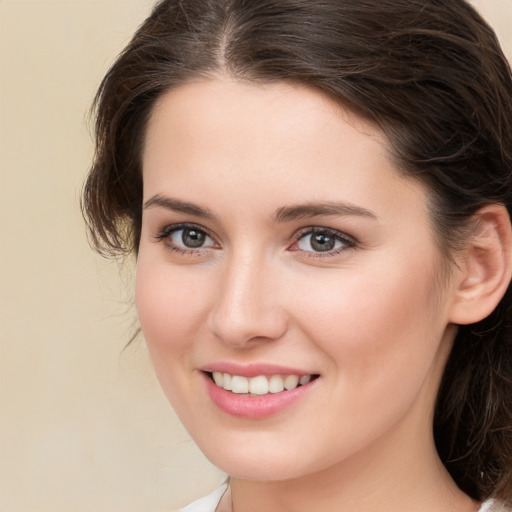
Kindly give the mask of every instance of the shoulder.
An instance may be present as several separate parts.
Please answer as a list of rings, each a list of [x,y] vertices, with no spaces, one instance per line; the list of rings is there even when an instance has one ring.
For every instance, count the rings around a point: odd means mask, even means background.
[[[174,512],[214,512],[218,505],[222,497],[226,491],[228,487],[228,482],[226,482],[206,496],[205,496]]]
[[[502,503],[493,500],[489,500],[485,502],[484,502],[480,508],[478,512],[512,512],[512,508]]]

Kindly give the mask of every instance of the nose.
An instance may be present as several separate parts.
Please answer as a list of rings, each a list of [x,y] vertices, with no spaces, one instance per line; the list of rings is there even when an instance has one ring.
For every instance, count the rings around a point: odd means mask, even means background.
[[[227,262],[223,273],[219,278],[218,292],[210,316],[210,328],[212,333],[224,343],[236,348],[250,348],[262,342],[280,339],[288,329],[287,314],[279,299],[281,285],[274,269],[263,261],[254,257],[233,257]]]

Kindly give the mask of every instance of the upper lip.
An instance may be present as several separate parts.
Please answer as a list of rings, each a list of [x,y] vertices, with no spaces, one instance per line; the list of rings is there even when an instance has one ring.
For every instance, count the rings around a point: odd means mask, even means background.
[[[233,375],[243,376],[249,378],[262,375],[266,376],[277,375],[296,375],[300,376],[305,375],[314,375],[315,373],[310,371],[273,364],[265,363],[252,363],[247,365],[243,365],[232,362],[216,362],[200,367],[201,371],[210,373],[215,372],[227,373]]]

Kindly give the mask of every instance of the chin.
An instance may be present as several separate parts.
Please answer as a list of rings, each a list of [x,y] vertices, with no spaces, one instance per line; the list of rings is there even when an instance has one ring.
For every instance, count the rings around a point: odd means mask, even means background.
[[[283,481],[296,479],[308,473],[308,471],[301,471],[301,467],[296,465],[292,467],[289,461],[278,460],[273,457],[269,459],[260,453],[258,459],[252,458],[248,460],[235,454],[224,455],[217,457],[208,457],[211,462],[222,471],[231,477],[244,480],[255,481]]]
[[[271,439],[266,435],[255,435],[254,430],[239,434],[238,440],[234,439],[227,441],[226,437],[218,436],[216,440],[195,438],[199,447],[212,464],[231,477],[244,480],[257,481],[284,481],[293,480],[320,472],[339,462],[327,453],[318,453],[313,450],[303,450],[304,443],[298,440],[288,444],[278,435]],[[251,442],[247,440],[253,438]]]

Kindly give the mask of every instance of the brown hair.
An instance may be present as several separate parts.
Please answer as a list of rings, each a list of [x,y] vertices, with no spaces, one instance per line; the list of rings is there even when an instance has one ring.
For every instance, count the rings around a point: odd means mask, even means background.
[[[510,68],[490,27],[465,0],[166,0],[160,1],[104,78],[96,98],[96,156],[83,192],[83,207],[94,246],[104,254],[137,252],[142,214],[141,155],[147,122],[156,100],[168,90],[191,79],[223,72],[247,81],[284,81],[302,84],[330,95],[380,126],[387,135],[399,170],[423,182],[430,192],[432,222],[440,244],[447,254],[456,246],[469,219],[483,204],[498,203],[512,209],[512,81]],[[440,457],[461,489],[478,501],[492,496],[512,504],[512,293],[510,287],[497,309],[486,319],[474,325],[460,327],[439,391],[434,430]]]

